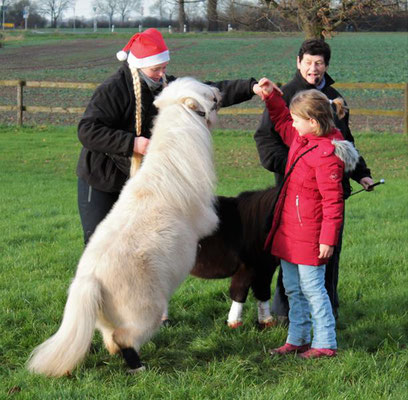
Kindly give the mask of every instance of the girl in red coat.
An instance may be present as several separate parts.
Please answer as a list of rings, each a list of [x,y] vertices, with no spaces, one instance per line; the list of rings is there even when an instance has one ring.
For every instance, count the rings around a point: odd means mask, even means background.
[[[339,130],[334,127],[332,106],[328,98],[319,90],[311,90],[300,92],[294,97],[288,110],[277,86],[264,77],[258,82],[262,92],[260,96],[264,99],[272,121],[283,140],[290,147],[284,182],[274,212],[272,227],[265,246],[271,249],[271,253],[281,259],[284,287],[289,300],[289,329],[286,344],[270,351],[271,355],[294,353],[303,358],[315,358],[325,356],[335,356],[337,347],[334,316],[325,286],[325,265],[331,255],[337,242],[343,217],[343,197],[342,178],[345,171],[353,170],[358,159],[358,153],[350,142],[344,140]],[[339,116],[345,110],[340,98],[334,101]],[[312,324],[314,334],[311,340]]]

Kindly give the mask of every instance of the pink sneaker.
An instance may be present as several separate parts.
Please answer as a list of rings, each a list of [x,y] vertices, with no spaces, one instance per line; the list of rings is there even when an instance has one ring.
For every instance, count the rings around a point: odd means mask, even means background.
[[[321,348],[310,348],[310,350],[303,352],[300,354],[298,354],[298,357],[304,359],[311,359],[325,357],[335,357],[337,353],[337,350],[333,349]]]
[[[285,355],[293,353],[302,353],[307,352],[310,348],[310,344],[307,344],[299,346],[288,343],[284,343],[286,344],[282,346],[274,349],[269,350],[269,354],[272,356],[277,355]]]

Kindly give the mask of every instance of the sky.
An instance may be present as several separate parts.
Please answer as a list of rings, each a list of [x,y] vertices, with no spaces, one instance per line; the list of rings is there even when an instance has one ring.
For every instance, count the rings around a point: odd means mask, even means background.
[[[77,18],[83,17],[88,19],[93,18],[94,13],[92,3],[93,5],[94,0],[75,0],[75,14]],[[144,15],[148,15],[149,10],[149,6],[153,3],[153,0],[142,0],[144,7]],[[72,7],[64,13],[64,17],[69,18],[73,17],[74,13],[74,8]]]

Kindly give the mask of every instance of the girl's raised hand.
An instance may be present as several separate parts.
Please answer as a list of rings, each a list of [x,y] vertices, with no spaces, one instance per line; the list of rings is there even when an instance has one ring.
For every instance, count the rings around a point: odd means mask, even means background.
[[[267,97],[271,94],[273,90],[275,90],[281,95],[283,95],[283,93],[277,85],[268,79],[264,77],[254,86],[254,92],[264,100]]]

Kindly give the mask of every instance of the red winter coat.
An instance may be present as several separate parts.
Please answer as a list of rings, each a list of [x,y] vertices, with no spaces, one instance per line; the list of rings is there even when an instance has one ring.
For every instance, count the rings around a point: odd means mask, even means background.
[[[272,227],[264,247],[269,247],[272,241],[271,254],[294,264],[319,265],[327,263],[328,259],[319,259],[319,244],[336,245],[342,223],[344,202],[343,197],[342,179],[346,164],[338,157],[337,152],[349,163],[347,170],[353,169],[358,158],[358,154],[350,142],[344,141],[340,131],[335,128],[328,134],[320,137],[310,134],[300,136],[297,131],[292,125],[293,120],[285,103],[279,94],[275,91],[265,100],[271,119],[275,125],[275,129],[290,148],[285,176],[298,157],[307,151],[298,161],[285,182],[275,207]],[[335,149],[339,143],[340,153]]]

